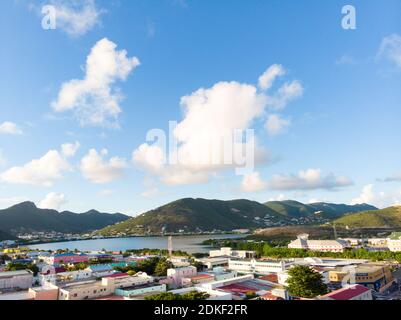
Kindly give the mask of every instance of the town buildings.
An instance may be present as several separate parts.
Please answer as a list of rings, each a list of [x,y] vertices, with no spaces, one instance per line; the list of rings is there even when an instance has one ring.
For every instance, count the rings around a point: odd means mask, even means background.
[[[297,239],[291,242],[288,246],[288,248],[295,249],[301,249],[314,251],[327,252],[343,252],[348,245],[346,241],[342,240],[309,240],[309,234],[303,234],[299,235]]]
[[[401,252],[401,232],[393,232],[387,239],[387,245],[389,250],[393,252]]]
[[[278,273],[284,271],[294,264],[294,261],[290,260],[283,260],[277,261],[269,260],[271,261],[253,259],[249,260],[238,260],[230,259],[229,262],[228,269],[235,271],[239,273],[265,274],[274,273]]]
[[[320,300],[372,300],[372,291],[364,286],[356,284],[357,285],[353,285],[342,288],[338,290],[333,291],[325,295],[318,298]]]
[[[16,289],[27,289],[32,287],[33,283],[33,274],[31,271],[27,270],[22,270],[20,271],[12,271],[0,272],[0,291]]]
[[[233,258],[246,259],[250,259],[255,257],[255,252],[253,251],[238,250],[234,250],[228,247],[224,247],[219,250],[212,250],[208,253],[211,258],[216,257],[224,257],[224,256]]]

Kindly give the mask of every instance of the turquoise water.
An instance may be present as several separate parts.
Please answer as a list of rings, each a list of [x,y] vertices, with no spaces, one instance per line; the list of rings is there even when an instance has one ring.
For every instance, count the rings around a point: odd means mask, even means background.
[[[124,238],[100,239],[76,241],[52,243],[28,246],[33,249],[46,250],[52,250],[65,249],[72,250],[77,249],[81,251],[92,251],[104,249],[111,251],[123,251],[131,249],[141,249],[145,248],[154,249],[167,249],[168,245],[168,237],[136,237],[134,238]],[[173,250],[181,250],[190,253],[202,253],[210,251],[210,247],[201,244],[204,240],[213,239],[228,239],[245,237],[247,235],[228,234],[223,235],[213,235],[191,236],[181,236],[173,237]]]

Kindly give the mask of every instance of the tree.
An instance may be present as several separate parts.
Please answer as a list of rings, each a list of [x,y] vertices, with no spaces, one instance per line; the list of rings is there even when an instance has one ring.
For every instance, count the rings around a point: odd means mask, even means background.
[[[171,268],[173,268],[173,264],[169,261],[164,258],[162,259],[160,259],[156,265],[154,272],[155,275],[158,276],[166,276],[167,274],[167,270]]]
[[[325,294],[328,292],[327,286],[324,284],[322,275],[319,273],[306,266],[296,266],[288,270],[289,278],[287,281],[289,294],[294,297],[309,298],[314,298],[317,296]]]

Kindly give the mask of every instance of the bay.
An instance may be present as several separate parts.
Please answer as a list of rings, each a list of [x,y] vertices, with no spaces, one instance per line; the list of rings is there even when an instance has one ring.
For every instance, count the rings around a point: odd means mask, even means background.
[[[40,244],[28,246],[34,250],[55,250],[62,249],[73,250],[77,249],[81,251],[95,251],[104,249],[108,251],[123,251],[131,249],[142,249],[146,248],[153,249],[168,249],[168,237],[132,237],[130,238],[123,238],[101,239],[86,240]],[[221,235],[207,235],[185,236],[173,236],[173,250],[179,250],[191,253],[207,253],[211,248],[208,246],[202,245],[202,242],[209,239],[226,239],[243,238],[247,236],[242,234],[225,234]]]

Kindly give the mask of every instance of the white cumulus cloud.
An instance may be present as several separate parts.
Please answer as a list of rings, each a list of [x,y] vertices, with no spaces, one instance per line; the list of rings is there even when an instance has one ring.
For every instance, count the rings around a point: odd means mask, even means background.
[[[133,152],[133,161],[152,174],[159,176],[162,182],[173,185],[201,183],[208,181],[217,171],[241,167],[237,160],[243,158],[245,149],[253,148],[255,155],[255,163],[265,161],[267,157],[267,151],[258,145],[256,136],[246,141],[228,140],[227,137],[233,137],[238,130],[244,131],[251,128],[255,120],[266,117],[265,111],[270,99],[265,90],[260,90],[260,86],[267,89],[281,72],[276,70],[282,67],[273,66],[266,71],[259,80],[259,86],[232,81],[228,82],[219,82],[208,88],[201,88],[181,98],[181,105],[183,109],[184,117],[178,124],[173,133],[178,143],[175,163],[166,164],[167,154],[159,145],[145,143]],[[292,85],[286,84],[278,90],[277,95],[281,97],[286,94],[280,92],[291,90],[282,89]]]
[[[64,172],[69,171],[71,168],[67,161],[59,151],[55,150],[50,150],[45,155],[38,159],[35,159],[22,166],[16,166],[11,168],[0,174],[0,179],[8,183],[15,184],[22,184],[42,186],[48,187],[53,185],[54,181],[62,178]]]
[[[87,58],[85,70],[85,76],[83,80],[74,79],[63,84],[59,93],[57,100],[52,103],[52,108],[57,112],[61,112],[72,111],[82,125],[94,125],[110,127],[118,127],[118,116],[122,111],[120,105],[122,97],[115,85],[116,80],[125,81],[129,75],[140,63],[136,57],[128,58],[125,50],[118,51],[116,44],[106,38],[98,41]]]
[[[24,133],[23,132],[18,126],[18,125],[12,122],[8,121],[7,121],[0,124],[0,134],[20,135]]]
[[[118,157],[113,157],[108,160],[104,158],[108,155],[108,150],[104,149],[99,153],[96,149],[92,149],[81,159],[80,169],[84,177],[93,183],[98,184],[103,184],[111,182],[122,177],[124,173],[124,169],[127,168],[127,163],[125,159]]]
[[[383,208],[395,205],[401,205],[401,190],[392,192],[387,192],[379,191],[381,192],[376,192],[372,183],[363,187],[361,193],[358,197],[351,200],[351,204],[364,204],[364,203],[373,205],[380,208]]]
[[[40,201],[38,207],[44,209],[48,209],[59,210],[61,206],[67,203],[66,197],[65,194],[52,192],[52,193],[47,194],[44,199]]]
[[[255,192],[259,192],[265,190],[267,186],[265,182],[261,179],[260,174],[259,172],[253,172],[253,173],[245,175],[243,178],[241,185],[241,190],[244,192],[248,192],[250,193]]]
[[[74,143],[68,143],[64,144],[61,146],[62,150],[62,154],[66,157],[73,157],[76,153],[80,147],[80,143],[78,141]]]
[[[337,176],[331,173],[324,175],[320,169],[309,169],[307,170],[301,171],[297,174],[274,175],[270,182],[268,182],[268,188],[272,190],[314,190],[318,189],[333,190],[343,187],[346,187],[352,185],[352,181],[348,178],[343,176]]]

